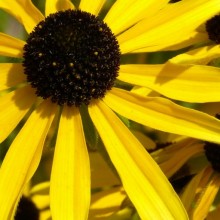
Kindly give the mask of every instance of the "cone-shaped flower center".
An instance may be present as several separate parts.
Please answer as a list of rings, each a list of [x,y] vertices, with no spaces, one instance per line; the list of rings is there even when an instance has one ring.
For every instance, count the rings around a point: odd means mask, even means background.
[[[49,15],[46,19],[38,24],[30,35],[24,48],[24,62],[23,60],[24,71],[27,76],[27,80],[36,90],[37,95],[45,99],[49,98],[54,102],[60,105],[66,104],[70,106],[79,106],[83,103],[88,105],[92,98],[96,99],[104,97],[106,91],[111,89],[118,74],[120,59],[120,55],[119,46],[116,38],[109,28],[105,23],[89,13],[78,10],[66,10]]]
[[[209,39],[213,41],[217,44],[220,44],[220,15],[217,15],[215,16],[206,22],[206,31],[208,32],[209,38]]]

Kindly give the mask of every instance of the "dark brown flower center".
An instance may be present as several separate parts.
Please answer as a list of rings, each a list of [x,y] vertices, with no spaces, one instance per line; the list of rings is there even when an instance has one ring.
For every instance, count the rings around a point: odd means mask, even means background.
[[[208,33],[209,39],[213,41],[217,44],[220,44],[220,15],[217,15],[215,16],[206,22],[206,30]]]
[[[15,218],[13,219],[18,220],[28,220],[26,219],[35,220],[39,220],[39,211],[35,205],[31,200],[26,197],[23,196],[20,200],[16,211]]]
[[[66,10],[49,15],[46,19],[38,24],[30,35],[24,48],[24,59],[23,64],[25,73],[27,76],[27,80],[36,90],[37,95],[45,99],[50,98],[52,102],[62,105],[66,104],[70,106],[79,106],[82,104],[89,104],[92,98],[96,99],[104,97],[106,91],[111,89],[118,74],[120,59],[120,55],[119,46],[116,38],[109,28],[105,23],[89,13],[78,10]]]

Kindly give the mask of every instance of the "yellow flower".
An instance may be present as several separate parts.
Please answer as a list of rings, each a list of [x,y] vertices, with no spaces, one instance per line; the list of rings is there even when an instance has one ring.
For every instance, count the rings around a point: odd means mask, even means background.
[[[137,70],[137,77],[144,72],[147,77],[146,66],[126,65],[117,66],[119,62],[119,54],[145,52],[172,49],[176,49],[190,45],[198,41],[198,34],[196,30],[200,24],[215,14],[219,9],[219,0],[205,0],[183,1],[169,5],[167,0],[147,1],[116,1],[104,19],[105,24],[95,17],[101,9],[106,0],[89,1],[85,0],[80,1],[79,10],[75,10],[75,6],[68,0],[46,0],[45,13],[46,18],[29,0],[0,0],[0,8],[12,15],[24,26],[29,36],[26,43],[0,32],[0,55],[24,59],[23,63],[1,63],[0,90],[8,90],[0,96],[1,114],[0,113],[1,128],[0,141],[4,140],[24,117],[26,121],[11,145],[3,161],[0,172],[0,219],[12,219],[18,202],[26,183],[30,180],[37,168],[40,160],[45,139],[53,121],[58,118],[59,123],[51,176],[50,195],[51,214],[53,219],[87,219],[90,201],[90,175],[89,158],[86,146],[79,107],[83,103],[88,105],[88,112],[122,181],[125,190],[140,215],[141,219],[187,219],[187,215],[178,198],[165,176],[151,157],[114,112],[144,125],[165,131],[212,141],[220,142],[220,122],[212,117],[200,112],[182,107],[164,98],[148,98],[130,92],[121,88],[112,87],[118,70],[120,80],[129,80],[130,74]],[[136,79],[131,77],[131,84],[136,84]],[[127,76],[121,73],[128,72]],[[161,82],[155,81],[155,85]]]
[[[214,218],[219,210],[219,203],[218,194],[220,183],[220,178],[219,174],[220,170],[220,148],[218,144],[203,141],[191,138],[181,137],[173,139],[174,143],[170,144],[165,147],[155,151],[151,154],[156,160],[166,175],[170,180],[176,191],[177,191],[190,219],[205,219],[209,216]]]
[[[220,187],[219,164],[219,145],[208,143],[206,143],[204,147],[205,151],[205,155],[212,166],[208,165],[205,163],[200,163],[200,169],[185,188],[181,194],[180,197],[191,219],[205,219],[209,214],[209,212],[219,208],[219,202],[216,198]],[[191,160],[191,170],[194,167],[198,167],[198,161],[193,164]]]

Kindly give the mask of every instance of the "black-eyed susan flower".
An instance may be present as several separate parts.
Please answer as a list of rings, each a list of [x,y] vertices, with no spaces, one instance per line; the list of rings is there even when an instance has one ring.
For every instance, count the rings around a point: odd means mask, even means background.
[[[190,219],[209,219],[209,214],[211,219],[215,217],[219,211],[219,196],[220,178],[219,174],[220,168],[220,148],[218,144],[203,141],[191,138],[183,137],[180,136],[171,140],[174,142],[170,144],[164,144],[163,148],[156,150],[151,154],[155,158],[166,175],[170,180],[174,188],[178,193]]]
[[[204,143],[203,142],[203,146],[204,151],[200,158],[200,161],[192,157],[189,163],[190,171],[194,170],[193,177],[191,180],[181,192],[180,197],[189,215],[190,219],[206,219],[210,215],[214,217],[218,211],[219,203],[218,195],[220,184],[220,178],[219,173],[220,169],[220,149],[219,145],[208,142]],[[201,141],[199,145],[202,145]],[[206,160],[203,159],[206,158]],[[197,164],[200,163],[200,165]],[[197,170],[197,172],[194,171]]]
[[[70,1],[46,0],[45,11],[45,16],[34,6],[30,0],[0,0],[0,8],[15,17],[25,28],[28,34],[26,42],[0,32],[0,55],[22,59],[20,63],[1,63],[0,89],[6,91],[0,96],[1,114],[1,131],[0,138],[2,142],[24,117],[24,125],[12,143],[3,161],[0,172],[0,219],[12,219],[18,202],[25,185],[32,177],[39,163],[45,139],[53,121],[58,118],[59,122],[51,179],[50,192],[50,202],[52,219],[87,219],[90,200],[90,176],[89,159],[81,120],[80,107],[87,105],[89,114],[121,179],[125,190],[142,219],[188,219],[185,211],[177,196],[164,175],[151,157],[114,112],[144,125],[165,131],[194,137],[211,141],[220,142],[220,124],[218,120],[203,113],[182,107],[164,98],[147,98],[130,92],[122,88],[113,87],[116,77],[120,80],[139,85],[133,76],[136,71],[138,82],[142,80],[139,75],[146,75],[153,73],[153,66],[148,73],[146,66],[126,65],[120,65],[120,54],[176,49],[193,44],[201,38],[197,33],[198,26],[219,11],[219,0],[209,0],[182,1],[169,5],[167,0],[153,1],[116,1],[102,22],[97,16],[106,0],[89,1],[81,0],[78,9]],[[155,85],[162,83],[153,79]]]

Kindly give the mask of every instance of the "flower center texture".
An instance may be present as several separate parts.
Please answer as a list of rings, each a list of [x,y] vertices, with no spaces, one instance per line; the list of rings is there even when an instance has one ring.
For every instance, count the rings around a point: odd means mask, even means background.
[[[220,44],[220,15],[217,15],[215,16],[206,22],[206,30],[208,33],[209,39],[213,41],[217,44]]]
[[[213,169],[218,172],[220,172],[220,145],[213,143],[211,143],[207,142],[204,147],[205,151],[205,153],[206,157],[211,164]]]
[[[36,90],[36,94],[44,99],[50,98],[52,102],[62,105],[66,104],[70,106],[79,106],[82,104],[89,104],[92,99],[103,98],[107,90],[111,89],[118,74],[120,61],[120,51],[118,43],[114,35],[106,24],[95,16],[89,13],[78,10],[67,10],[51,14],[38,24],[31,33],[24,47],[23,64],[24,68],[24,72],[27,76],[27,80]]]

